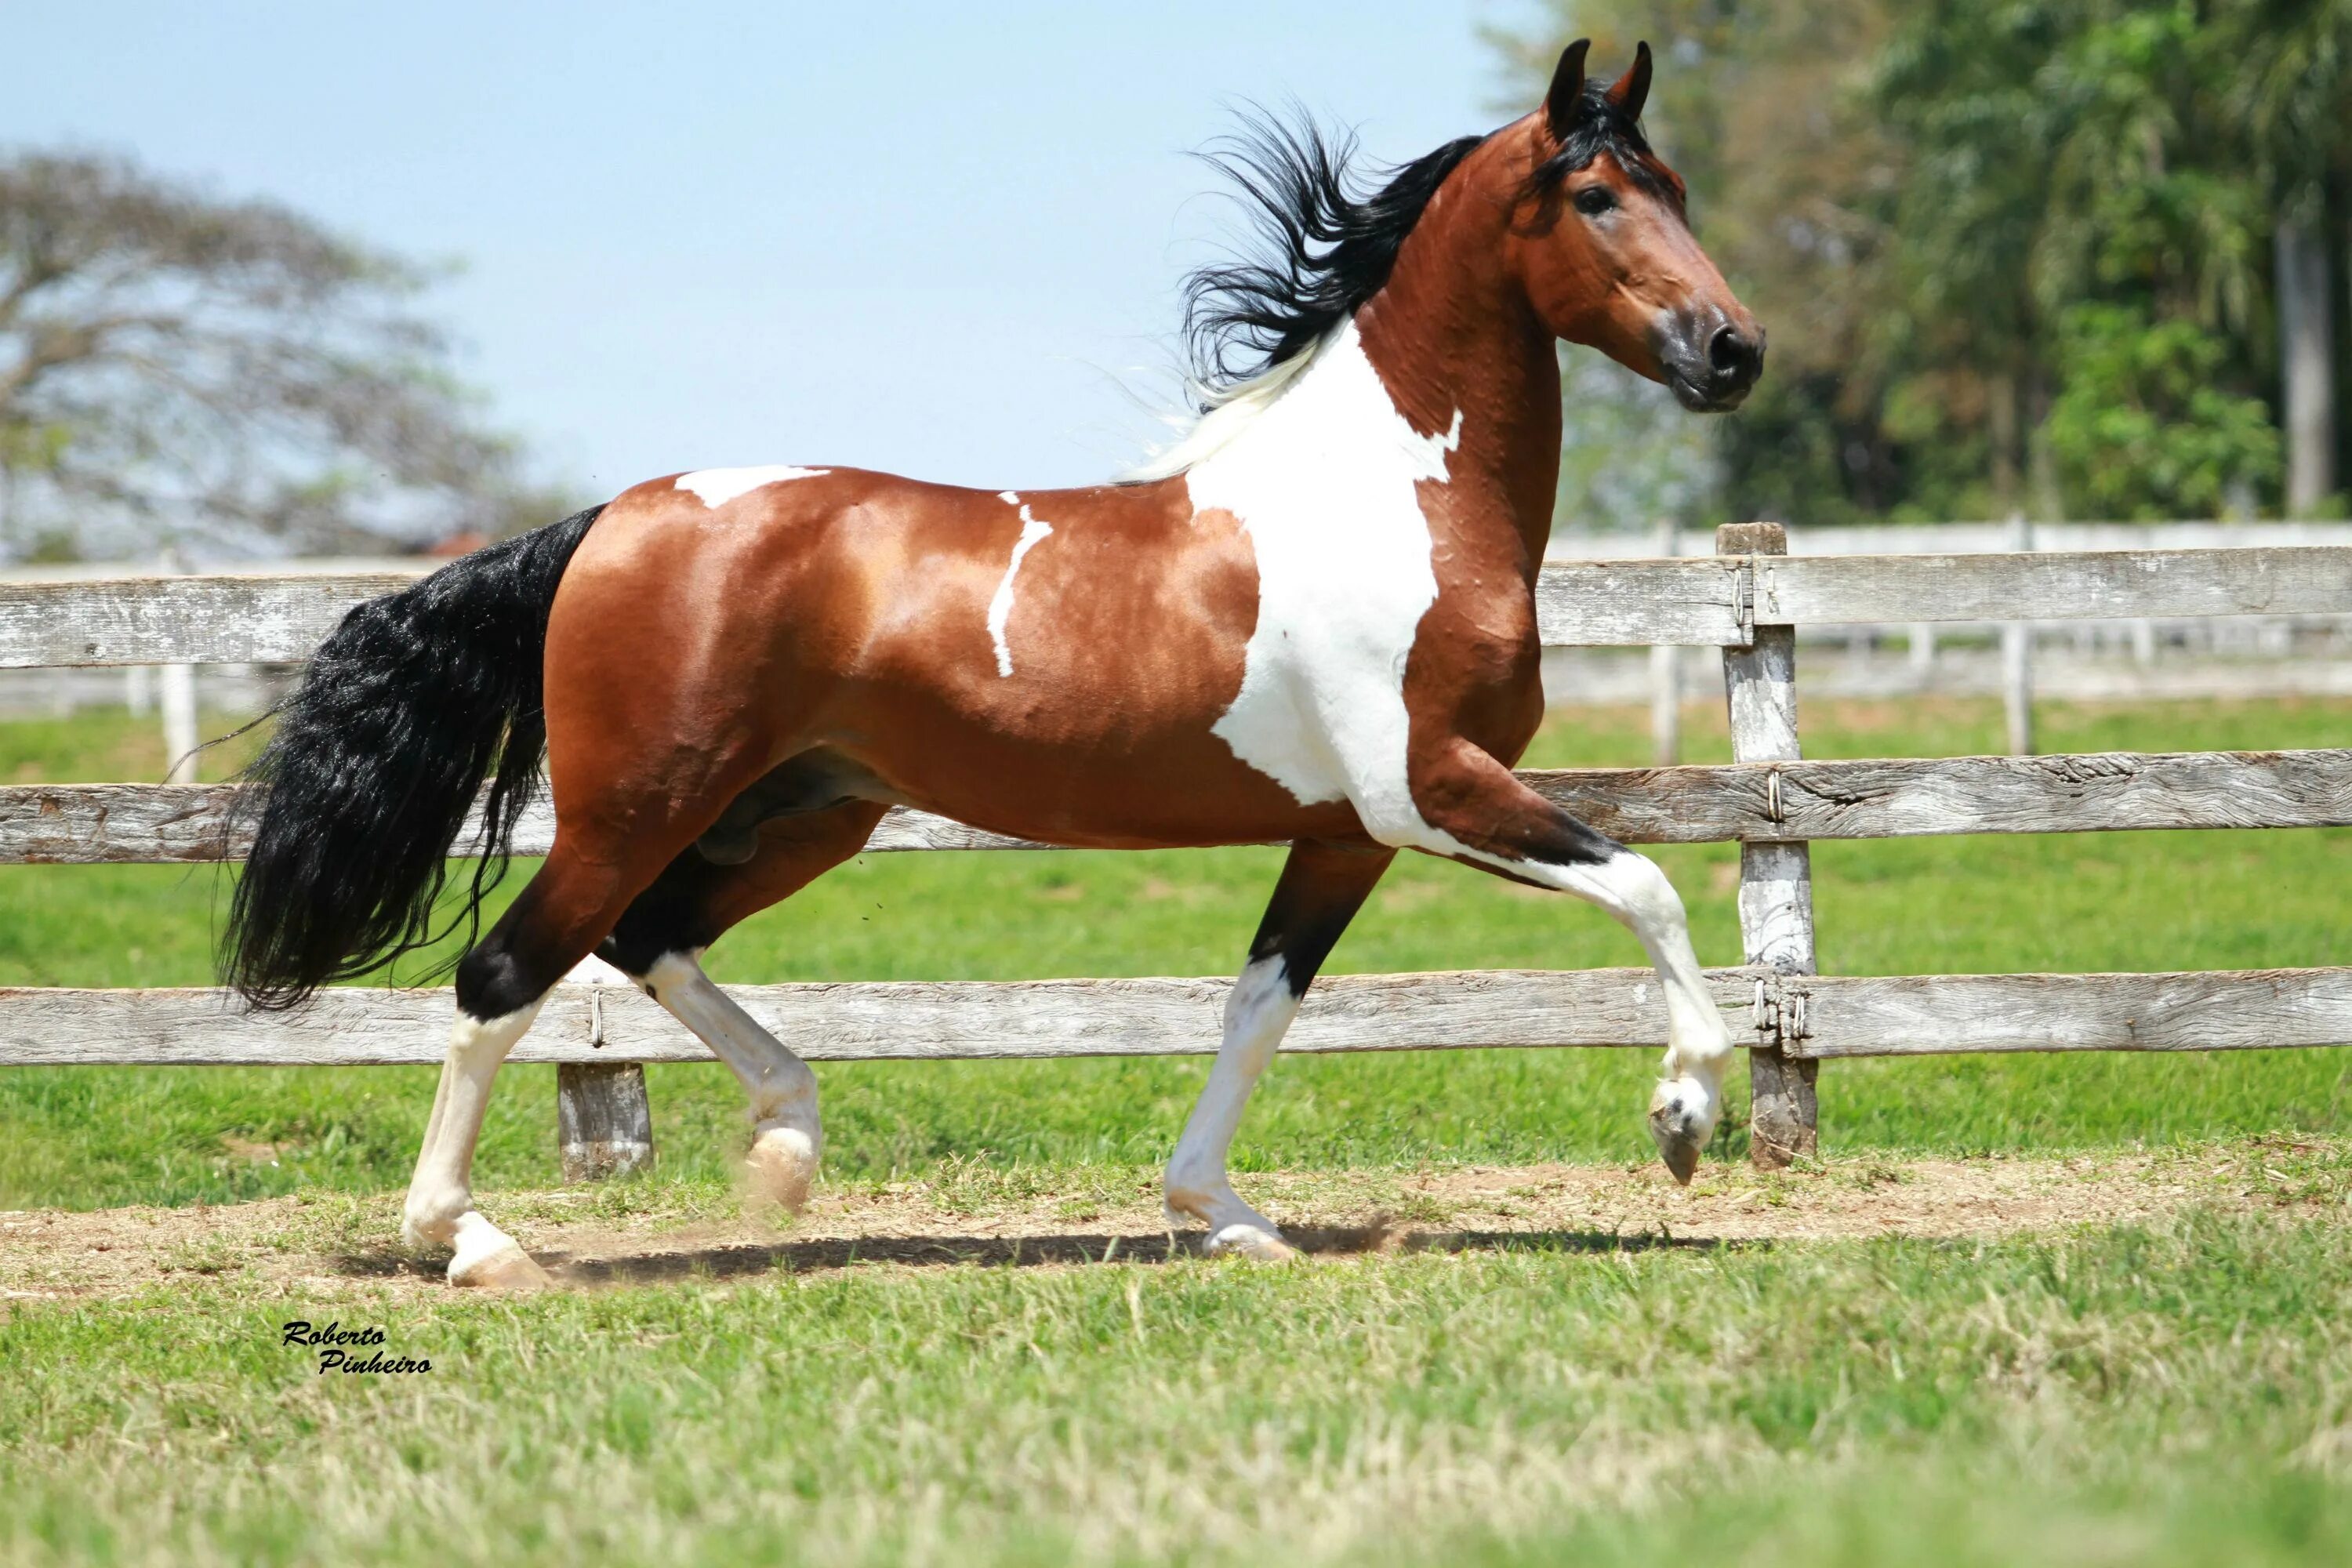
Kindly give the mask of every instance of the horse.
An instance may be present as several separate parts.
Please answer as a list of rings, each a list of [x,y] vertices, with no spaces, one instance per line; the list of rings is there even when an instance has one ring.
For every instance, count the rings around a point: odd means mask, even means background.
[[[1203,1227],[1206,1251],[1270,1260],[1293,1256],[1277,1226],[1234,1192],[1226,1156],[1247,1100],[1327,955],[1401,849],[1592,901],[1632,931],[1662,980],[1670,1035],[1647,1125],[1671,1175],[1686,1184],[1720,1115],[1732,1037],[1704,986],[1677,894],[1655,865],[1551,805],[1512,773],[1543,712],[1534,588],[1552,515],[1563,419],[1557,340],[1596,348],[1703,413],[1737,407],[1761,374],[1765,337],[1689,230],[1684,186],[1640,130],[1653,68],[1647,44],[1613,84],[1588,78],[1586,40],[1566,49],[1538,108],[1496,132],[1450,142],[1358,195],[1348,142],[1265,121],[1225,156],[1270,245],[1188,280],[1187,325],[1203,396],[1192,432],[1144,469],[1082,489],[976,491],[848,468],[776,464],[660,477],[557,524],[494,544],[347,615],[287,700],[250,776],[261,803],[221,944],[225,979],[255,1008],[284,1008],[434,942],[447,857],[478,804],[481,861],[461,902],[479,938],[455,966],[456,1022],[403,1215],[407,1245],[447,1251],[453,1285],[530,1286],[544,1274],[474,1203],[471,1159],[495,1074],[555,983],[593,954],[631,978],[734,1070],[749,1098],[754,1190],[796,1210],[818,1168],[823,1136],[813,1070],[708,978],[699,959],[726,931],[856,854],[891,805],[914,806],[1006,836],[1087,849],[1287,843],[1287,858],[1225,1006],[1217,1058],[1164,1173],[1171,1223]],[[544,764],[556,825],[546,859],[484,936],[478,911]]]

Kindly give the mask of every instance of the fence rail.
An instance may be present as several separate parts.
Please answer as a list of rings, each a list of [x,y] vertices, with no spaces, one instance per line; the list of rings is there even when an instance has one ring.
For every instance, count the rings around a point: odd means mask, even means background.
[[[1741,556],[1546,563],[1536,587],[1539,635],[1546,645],[1748,647],[1758,626],[2319,614],[2352,610],[2352,544],[2218,550],[2045,552],[2030,555]],[[210,575],[0,583],[0,668],[291,662],[305,659],[352,605],[412,583],[413,574],[268,577]]]
[[[1517,775],[1563,809],[1625,843],[1704,843],[1765,838],[1852,839],[1969,834],[2328,826],[2352,823],[2352,749],[2257,752],[2113,753],[1785,762],[1636,769],[1523,770]],[[239,810],[239,786],[100,784],[0,785],[0,863],[173,863],[240,858],[249,846],[252,813]],[[866,847],[877,852],[951,849],[1050,850],[1057,847],[988,833],[927,812],[893,807]],[[543,796],[526,808],[512,840],[515,854],[543,855],[552,839],[553,818]]]
[[[2352,542],[2274,542],[2252,548],[1786,556],[1776,526],[1725,529],[1715,557],[1548,562],[1538,583],[1538,626],[1546,645],[1721,647],[1737,755],[1732,765],[1531,772],[1520,776],[1570,812],[1629,843],[1740,841],[1745,966],[1709,973],[1718,1004],[1752,1045],[1759,1157],[1786,1156],[1811,1144],[1814,1067],[1826,1058],[1985,1051],[2184,1050],[2352,1044],[2352,969],[2082,975],[1818,976],[1812,973],[1810,840],[1958,834],[2352,826],[2352,750],[1805,762],[1798,752],[1794,629],[1802,626],[2103,617],[2352,615]],[[1214,1051],[1225,978],[730,986],[760,1019],[813,1060],[1183,1054]],[[214,990],[0,990],[0,1063],[366,1065],[439,1060],[446,993],[336,988],[294,1016],[247,1016]],[[299,661],[355,603],[412,582],[413,573],[92,579],[0,584],[0,668]],[[1664,1007],[1649,971],[1344,975],[1318,981],[1284,1048],[1301,1051],[1663,1045]],[[231,785],[37,784],[0,787],[0,863],[201,862],[242,855],[238,793]],[[565,1128],[630,1121],[611,1108],[643,1089],[627,1064],[709,1059],[705,1048],[630,986],[565,984],[514,1058],[562,1066]],[[1044,848],[920,812],[893,810],[869,847],[878,851]],[[553,826],[543,800],[524,816],[516,849],[543,852]]]
[[[2336,969],[2056,975],[1791,976],[1752,965],[1706,973],[1733,1034],[1799,1059],[2026,1051],[2189,1051],[2352,1045],[2352,971]],[[983,1059],[1214,1054],[1228,977],[730,985],[728,992],[778,1037],[809,1060]],[[299,1014],[247,1015],[212,989],[0,989],[0,1065],[310,1066],[426,1065],[441,1060],[450,1005],[447,990],[333,987]],[[1318,980],[1281,1048],[1300,1053],[1555,1047],[1664,1048],[1667,1021],[1657,982],[1648,969],[1565,972],[1487,971],[1327,976]],[[632,985],[562,984],[551,994],[512,1061],[580,1066],[714,1061],[711,1052]]]

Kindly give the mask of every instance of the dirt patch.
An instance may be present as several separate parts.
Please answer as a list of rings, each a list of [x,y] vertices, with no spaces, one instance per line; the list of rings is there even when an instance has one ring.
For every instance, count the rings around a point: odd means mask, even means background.
[[[1774,1175],[1717,1168],[1684,1193],[1654,1170],[1571,1165],[1248,1175],[1237,1184],[1312,1255],[1535,1247],[1598,1251],[1892,1237],[1954,1237],[2139,1222],[2194,1205],[2255,1213],[2345,1204],[2344,1152],[2327,1144],[2261,1142],[2186,1153],[2112,1155],[2069,1160],[1841,1161]],[[799,1220],[783,1222],[656,1186],[486,1194],[487,1206],[563,1285],[583,1287],[697,1277],[722,1279],[876,1265],[1071,1267],[1165,1260],[1190,1253],[1197,1238],[1167,1231],[1150,1182],[1100,1185],[1081,1195],[1007,1192],[1006,1172],[987,1182],[966,1177],[821,1194]],[[404,1294],[446,1290],[435,1262],[409,1258],[397,1244],[398,1195],[328,1195],[224,1206],[0,1213],[0,1300],[21,1301],[125,1295],[190,1277],[230,1276],[275,1295],[368,1286]]]

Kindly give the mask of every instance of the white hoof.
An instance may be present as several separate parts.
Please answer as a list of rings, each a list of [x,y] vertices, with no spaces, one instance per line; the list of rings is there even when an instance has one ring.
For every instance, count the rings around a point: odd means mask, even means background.
[[[820,1162],[820,1141],[800,1127],[779,1123],[763,1123],[757,1129],[746,1163],[746,1183],[754,1198],[778,1205],[795,1215],[804,1207]]]
[[[500,1290],[526,1290],[545,1288],[551,1283],[544,1270],[524,1252],[517,1243],[477,1214],[469,1214],[458,1221],[457,1248],[446,1275],[452,1286]]]
[[[1648,1115],[1648,1127],[1663,1162],[1678,1184],[1687,1185],[1696,1172],[1703,1148],[1715,1131],[1720,1110],[1717,1097],[1703,1081],[1691,1076],[1662,1081],[1654,1091]]]
[[[1230,1225],[1213,1232],[1203,1245],[1204,1254],[1213,1257],[1233,1257],[1269,1263],[1297,1261],[1302,1255],[1270,1226],[1245,1223]]]

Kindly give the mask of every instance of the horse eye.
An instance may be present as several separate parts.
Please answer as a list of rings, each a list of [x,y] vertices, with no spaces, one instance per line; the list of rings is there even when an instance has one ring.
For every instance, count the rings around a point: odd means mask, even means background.
[[[1602,185],[1590,185],[1577,192],[1573,199],[1577,210],[1587,216],[1599,216],[1615,209],[1618,204],[1613,193]]]

